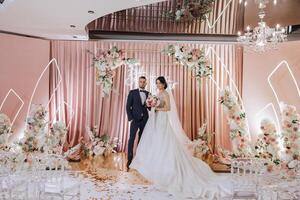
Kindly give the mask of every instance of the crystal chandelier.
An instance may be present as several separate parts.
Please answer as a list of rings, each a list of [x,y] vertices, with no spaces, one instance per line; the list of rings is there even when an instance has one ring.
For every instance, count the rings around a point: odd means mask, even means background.
[[[259,25],[252,30],[251,30],[250,26],[247,26],[246,31],[243,36],[240,31],[239,33],[238,31],[238,37],[237,41],[241,43],[247,47],[249,47],[255,51],[259,52],[263,52],[269,49],[276,49],[278,43],[279,43],[283,42],[287,40],[287,36],[285,28],[281,28],[280,25],[277,24],[275,28],[270,28],[266,23],[264,20],[266,14],[264,8],[265,10],[266,5],[268,2],[268,0],[256,0],[256,1],[259,5],[259,12],[258,14],[260,21],[258,24]]]

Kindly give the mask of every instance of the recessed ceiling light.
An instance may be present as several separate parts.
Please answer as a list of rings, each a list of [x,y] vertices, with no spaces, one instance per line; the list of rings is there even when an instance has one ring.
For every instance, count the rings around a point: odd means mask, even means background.
[[[88,12],[89,14],[93,14],[96,13],[92,10],[89,10]]]
[[[76,26],[72,24],[70,26],[71,28],[75,28]]]

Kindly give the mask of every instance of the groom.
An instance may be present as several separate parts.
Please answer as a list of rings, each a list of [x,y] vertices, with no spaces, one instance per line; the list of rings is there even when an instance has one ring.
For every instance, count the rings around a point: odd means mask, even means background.
[[[145,88],[147,84],[147,80],[145,76],[141,76],[140,78],[139,76],[139,88],[130,91],[127,99],[127,103],[126,108],[128,119],[131,123],[130,128],[130,136],[128,142],[128,155],[127,170],[128,170],[133,158],[133,148],[136,135],[137,131],[139,131],[139,142],[142,135],[145,126],[149,117],[147,108],[145,103],[148,96],[149,92],[145,90]]]

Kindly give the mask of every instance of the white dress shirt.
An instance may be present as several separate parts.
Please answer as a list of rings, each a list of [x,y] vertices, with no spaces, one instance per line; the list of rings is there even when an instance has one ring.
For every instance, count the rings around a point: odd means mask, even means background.
[[[146,93],[145,92],[141,92],[141,90],[145,90],[140,88],[139,87],[139,91],[142,104],[144,105],[146,100]]]

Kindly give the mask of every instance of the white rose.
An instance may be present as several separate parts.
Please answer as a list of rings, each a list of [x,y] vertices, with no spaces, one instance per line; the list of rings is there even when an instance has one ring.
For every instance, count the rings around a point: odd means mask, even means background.
[[[288,163],[288,168],[292,169],[296,168],[297,164],[298,166],[298,161],[296,160],[292,160],[292,161]]]

